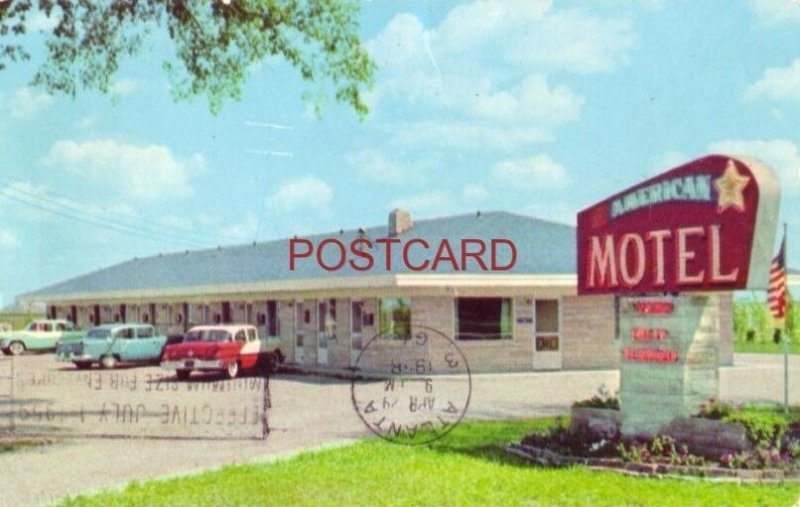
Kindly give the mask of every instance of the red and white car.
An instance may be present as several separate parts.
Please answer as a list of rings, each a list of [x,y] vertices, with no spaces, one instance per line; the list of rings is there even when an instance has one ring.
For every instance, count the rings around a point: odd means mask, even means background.
[[[164,350],[161,364],[162,368],[175,371],[177,379],[188,379],[192,371],[213,372],[223,372],[227,378],[235,378],[243,370],[250,370],[258,368],[273,369],[283,358],[280,349],[280,340],[276,338],[261,339],[254,325],[205,325],[191,328],[185,335],[182,343],[169,345]]]

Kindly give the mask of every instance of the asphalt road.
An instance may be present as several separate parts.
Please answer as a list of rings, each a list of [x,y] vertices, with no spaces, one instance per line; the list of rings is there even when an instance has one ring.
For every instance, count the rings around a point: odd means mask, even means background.
[[[305,450],[348,442],[370,434],[353,407],[350,382],[326,378],[280,374],[271,378],[268,388],[270,406],[266,412],[270,432],[265,440],[229,438],[234,437],[258,437],[262,428],[258,406],[263,397],[259,385],[222,392],[211,388],[215,383],[196,382],[205,387],[193,392],[184,384],[176,386],[168,379],[158,382],[164,372],[155,366],[118,370],[116,384],[110,374],[93,372],[99,381],[54,362],[51,355],[25,356],[14,363],[17,371],[37,372],[39,376],[30,376],[28,388],[16,386],[16,399],[26,396],[34,404],[49,398],[60,409],[50,414],[32,409],[21,419],[18,412],[15,422],[18,428],[46,423],[53,427],[84,428],[84,433],[127,434],[136,438],[69,438],[52,445],[0,455],[0,506],[38,505],[69,495],[106,488],[120,487],[132,480],[187,474],[232,463],[277,459]],[[465,414],[467,419],[500,419],[566,413],[571,402],[591,396],[603,384],[612,392],[618,388],[618,371],[579,371],[517,374],[473,374],[469,405]],[[720,398],[739,402],[763,400],[783,401],[782,358],[778,356],[736,355],[736,366],[720,370]],[[790,366],[792,403],[800,405],[800,358],[794,356]],[[121,411],[113,404],[133,399],[156,415],[133,420],[133,412]],[[437,379],[437,392],[464,389],[464,377],[447,377]],[[219,407],[240,410],[235,414],[221,413]],[[193,406],[198,424],[192,426],[191,413]],[[7,393],[2,386],[7,380],[0,379],[0,396]],[[131,379],[135,377],[137,383],[132,394]],[[82,402],[84,414],[74,408]],[[201,440],[181,439],[188,434]],[[242,407],[251,407],[245,416]],[[144,434],[160,438],[141,438]]]

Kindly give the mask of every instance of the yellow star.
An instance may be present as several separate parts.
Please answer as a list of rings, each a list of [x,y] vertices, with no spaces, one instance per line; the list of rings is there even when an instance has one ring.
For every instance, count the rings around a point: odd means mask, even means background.
[[[720,213],[729,207],[733,207],[739,211],[745,211],[745,206],[743,194],[743,190],[748,184],[751,178],[739,173],[733,161],[730,159],[723,175],[714,181],[714,185],[719,194],[718,209]]]

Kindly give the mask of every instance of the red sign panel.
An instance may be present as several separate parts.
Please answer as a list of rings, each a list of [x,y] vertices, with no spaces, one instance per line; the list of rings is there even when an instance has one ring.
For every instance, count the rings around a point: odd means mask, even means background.
[[[780,190],[778,180],[770,169],[757,162],[713,154],[673,169],[617,194],[579,213],[577,233],[578,255],[578,294],[629,294],[766,288],[775,232]]]

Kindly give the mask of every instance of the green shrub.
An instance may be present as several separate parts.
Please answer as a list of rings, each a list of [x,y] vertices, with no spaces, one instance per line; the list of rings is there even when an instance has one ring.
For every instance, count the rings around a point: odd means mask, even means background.
[[[701,405],[698,417],[716,420],[724,419],[734,413],[737,409],[737,407],[730,403],[718,401],[711,397],[709,400]]]
[[[749,439],[754,446],[759,447],[765,447],[780,446],[781,440],[788,427],[787,419],[782,415],[770,411],[758,410],[745,410],[728,415],[724,420],[741,423],[745,428]]]
[[[598,394],[595,395],[588,399],[578,401],[573,403],[572,408],[592,408],[618,410],[620,409],[618,396],[614,395],[611,395],[604,384],[602,384],[598,389]]]

